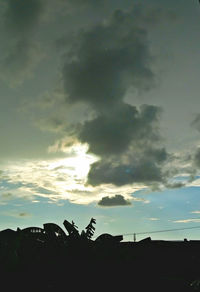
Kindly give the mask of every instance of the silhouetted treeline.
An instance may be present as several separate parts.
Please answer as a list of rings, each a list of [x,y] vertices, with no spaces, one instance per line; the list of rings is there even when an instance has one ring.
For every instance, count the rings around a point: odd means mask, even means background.
[[[89,290],[101,289],[102,290],[124,290],[129,289],[136,291],[146,291],[154,289],[154,291],[200,291],[200,285],[198,281],[200,278],[200,241],[155,241],[147,238],[138,242],[124,242],[122,236],[113,236],[110,234],[102,234],[94,240],[92,239],[95,229],[94,225],[96,221],[93,217],[86,228],[80,234],[74,222],[70,223],[67,219],[63,223],[67,233],[60,227],[53,223],[45,223],[42,228],[36,227],[30,227],[16,230],[6,229],[0,232],[0,268],[1,282],[6,282],[7,287],[19,288],[28,291],[33,288],[38,290],[38,284],[42,291],[58,291],[69,286],[74,290],[79,289],[81,284],[82,289]]]

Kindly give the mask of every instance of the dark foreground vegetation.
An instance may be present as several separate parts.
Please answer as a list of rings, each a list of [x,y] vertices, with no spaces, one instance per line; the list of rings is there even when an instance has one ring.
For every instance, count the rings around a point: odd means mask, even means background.
[[[95,229],[94,224],[97,222],[92,218],[87,227],[80,233],[72,220],[72,224],[66,220],[63,223],[67,233],[60,227],[53,223],[44,224],[43,228],[35,227],[31,227],[15,230],[7,229],[0,232],[0,266],[1,284],[6,286],[5,291],[74,291],[78,290],[91,291],[131,291],[200,291],[200,285],[198,279],[200,279],[200,241],[155,241],[147,238],[138,242],[124,242],[122,236],[113,236],[109,234],[102,234],[94,240],[91,240]]]

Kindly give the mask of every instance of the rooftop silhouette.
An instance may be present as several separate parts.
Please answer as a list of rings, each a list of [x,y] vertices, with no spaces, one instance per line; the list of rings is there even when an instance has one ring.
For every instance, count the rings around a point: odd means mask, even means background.
[[[0,273],[7,284],[14,285],[18,284],[21,289],[29,287],[31,282],[31,288],[40,281],[40,287],[49,291],[58,291],[69,279],[76,289],[81,281],[88,279],[91,287],[98,286],[105,290],[105,285],[111,289],[126,289],[133,281],[135,286],[141,287],[139,291],[145,291],[152,288],[157,291],[167,289],[166,291],[200,291],[200,240],[194,240],[173,241],[157,240],[152,240],[150,236],[137,242],[123,241],[123,235],[114,236],[105,232],[94,239],[96,219],[92,218],[84,230],[80,232],[74,222],[70,222],[65,219],[63,223],[65,230],[54,223],[47,223],[43,224],[43,228],[37,227],[28,227],[23,229],[17,228],[17,230],[5,229],[0,232]],[[10,279],[15,279],[15,281],[10,281]]]

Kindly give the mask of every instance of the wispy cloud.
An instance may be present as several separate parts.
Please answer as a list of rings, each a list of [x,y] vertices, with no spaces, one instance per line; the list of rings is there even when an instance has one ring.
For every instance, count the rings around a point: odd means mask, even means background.
[[[185,219],[173,221],[175,223],[200,223],[200,219],[196,218],[192,218],[190,219]]]
[[[33,216],[29,213],[24,211],[20,212],[16,210],[10,210],[12,211],[1,212],[1,216],[2,215],[10,217],[20,218],[25,219],[28,217],[29,217]]]
[[[142,198],[138,198],[134,196],[134,192],[143,188],[143,185],[127,185],[118,187],[111,184],[107,184],[93,187],[94,186],[87,185],[87,175],[90,168],[90,165],[94,159],[92,156],[86,153],[87,149],[79,147],[74,153],[74,156],[61,159],[44,160],[25,160],[16,162],[5,166],[6,179],[1,183],[0,196],[2,202],[17,199],[28,200],[32,202],[37,202],[40,197],[48,199],[49,202],[59,203],[63,200],[68,200],[72,203],[77,204],[84,204],[97,203],[106,197],[112,197],[119,199],[116,194],[120,194],[126,203],[133,201],[134,202],[149,203],[149,201]]]
[[[160,219],[161,218],[151,217],[149,218],[148,219],[148,220],[153,221],[159,221]]]
[[[0,197],[0,199],[2,199],[4,201],[11,200],[13,198],[13,194],[9,192],[5,193],[2,193]]]

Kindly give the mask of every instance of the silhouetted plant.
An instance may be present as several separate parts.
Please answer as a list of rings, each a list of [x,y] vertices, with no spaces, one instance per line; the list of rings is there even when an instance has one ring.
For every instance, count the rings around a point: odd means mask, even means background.
[[[86,231],[83,230],[81,234],[81,236],[87,239],[91,239],[94,233],[95,229],[96,228],[92,225],[95,224],[96,224],[96,219],[92,218],[91,217],[90,223],[86,226],[85,230],[86,228]]]
[[[70,223],[70,222],[66,220],[65,219],[63,223],[68,232],[69,236],[69,237],[74,238],[79,238],[80,236],[78,229],[78,228],[75,224],[73,220],[72,219],[72,223]]]

